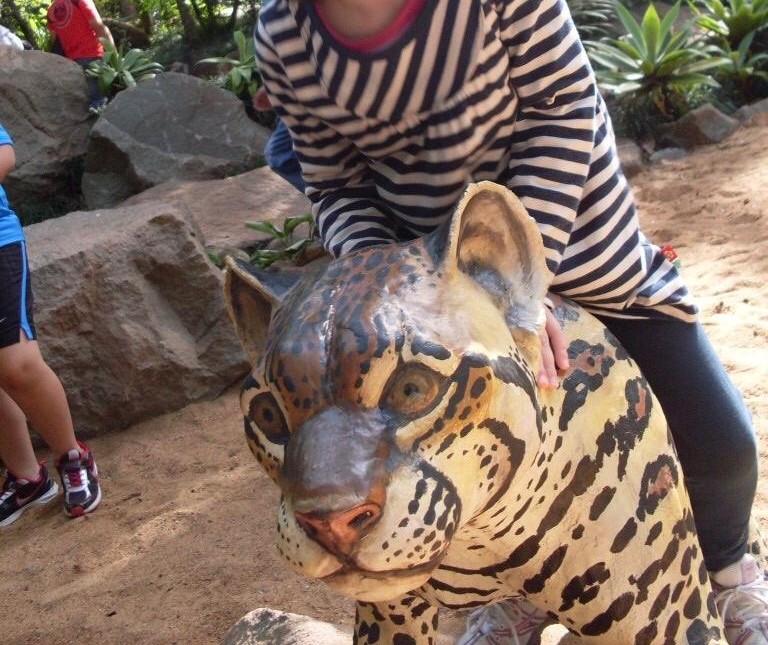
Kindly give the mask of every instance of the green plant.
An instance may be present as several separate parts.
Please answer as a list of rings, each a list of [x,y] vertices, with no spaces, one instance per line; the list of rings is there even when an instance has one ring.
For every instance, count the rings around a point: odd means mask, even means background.
[[[661,19],[653,4],[649,4],[640,24],[623,5],[617,2],[616,11],[627,33],[623,38],[588,43],[590,57],[595,64],[598,81],[607,92],[620,96],[633,97],[655,107],[661,117],[670,120],[679,117],[686,109],[685,94],[703,86],[717,86],[717,81],[702,72],[728,64],[722,56],[712,56],[705,44],[692,40],[690,36],[690,25],[686,25],[679,31],[675,31],[675,22],[679,16],[680,5],[678,1]]]
[[[571,12],[573,20],[582,41],[598,40],[619,36],[619,27],[617,23],[614,5],[614,0],[568,0],[568,6]]]
[[[738,104],[748,103],[759,95],[754,89],[759,83],[768,84],[768,72],[764,68],[768,60],[768,53],[764,52],[755,53],[752,49],[753,42],[756,32],[752,31],[743,38],[735,50],[731,48],[730,44],[726,41],[712,46],[713,51],[717,51],[719,55],[730,61],[718,70],[718,77],[721,83],[731,88],[730,94],[732,99]]]
[[[724,3],[719,0],[688,0],[688,4],[695,15],[696,24],[706,31],[727,42],[732,50],[736,50],[743,41],[749,34],[763,29],[768,26],[768,0],[728,0]]]
[[[314,241],[315,233],[314,219],[310,213],[305,215],[286,218],[281,229],[269,221],[260,221],[246,222],[247,227],[267,234],[272,240],[267,247],[255,250],[250,256],[249,261],[263,269],[277,261],[292,261]],[[306,237],[296,239],[297,229],[303,225],[307,227]]]
[[[234,31],[233,37],[238,50],[238,58],[226,57],[212,57],[201,60],[195,64],[215,64],[225,66],[230,69],[216,79],[219,85],[241,98],[245,96],[252,96],[261,84],[261,80],[257,67],[253,42],[251,38],[246,38],[242,31]]]
[[[125,53],[123,45],[116,48],[108,41],[102,38],[101,40],[104,46],[104,57],[90,64],[86,72],[90,76],[96,78],[103,93],[110,98],[122,90],[135,86],[139,82],[154,77],[163,70],[162,64],[152,61],[142,50],[134,48]]]

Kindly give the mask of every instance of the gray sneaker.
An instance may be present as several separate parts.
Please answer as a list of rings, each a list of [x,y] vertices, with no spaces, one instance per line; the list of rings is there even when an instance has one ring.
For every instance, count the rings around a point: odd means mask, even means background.
[[[729,645],[768,645],[768,584],[753,557],[747,554],[741,561],[741,577],[744,583],[731,587],[722,587],[713,581],[713,587],[716,593],[716,605],[725,625],[725,636]]]
[[[549,615],[522,598],[513,598],[497,603],[483,606],[471,612],[467,621],[467,631],[457,640],[456,645],[539,645],[542,630],[554,622]]]

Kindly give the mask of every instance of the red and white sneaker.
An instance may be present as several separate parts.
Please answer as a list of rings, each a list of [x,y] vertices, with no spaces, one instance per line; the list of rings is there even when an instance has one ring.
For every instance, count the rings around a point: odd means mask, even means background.
[[[98,480],[98,471],[92,453],[86,443],[78,440],[79,450],[73,449],[56,460],[56,467],[60,475],[64,491],[64,511],[70,517],[79,517],[94,510],[101,501],[101,491]]]
[[[42,505],[51,501],[58,494],[58,486],[51,478],[44,462],[40,462],[40,468],[38,478],[32,481],[14,476],[9,470],[7,473],[0,494],[0,526],[7,526],[16,521],[26,509],[36,505]]]

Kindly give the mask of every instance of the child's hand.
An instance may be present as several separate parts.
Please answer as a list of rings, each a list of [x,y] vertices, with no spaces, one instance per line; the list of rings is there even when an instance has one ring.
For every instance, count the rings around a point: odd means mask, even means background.
[[[541,343],[541,354],[539,370],[537,377],[537,385],[542,388],[553,389],[557,387],[559,383],[558,370],[563,371],[569,369],[569,363],[567,351],[567,342],[559,324],[549,307],[545,307],[545,324],[540,328],[539,332]]]

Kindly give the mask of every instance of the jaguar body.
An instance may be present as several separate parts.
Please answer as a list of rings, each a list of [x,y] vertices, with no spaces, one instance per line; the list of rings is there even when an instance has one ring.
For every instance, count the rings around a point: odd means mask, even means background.
[[[548,274],[539,231],[512,193],[485,181],[471,186],[450,222],[423,239],[363,250],[297,273],[260,271],[230,261],[225,282],[230,313],[254,368],[241,391],[246,437],[257,460],[282,491],[277,534],[278,549],[292,567],[307,577],[321,579],[357,601],[356,644],[435,644],[438,607],[467,608],[516,597],[543,609],[586,642],[615,645],[724,643],[680,468],[661,408],[637,367],[613,336],[593,317],[570,301],[554,298],[554,312],[569,342],[570,368],[555,391],[538,389],[534,377]]]

